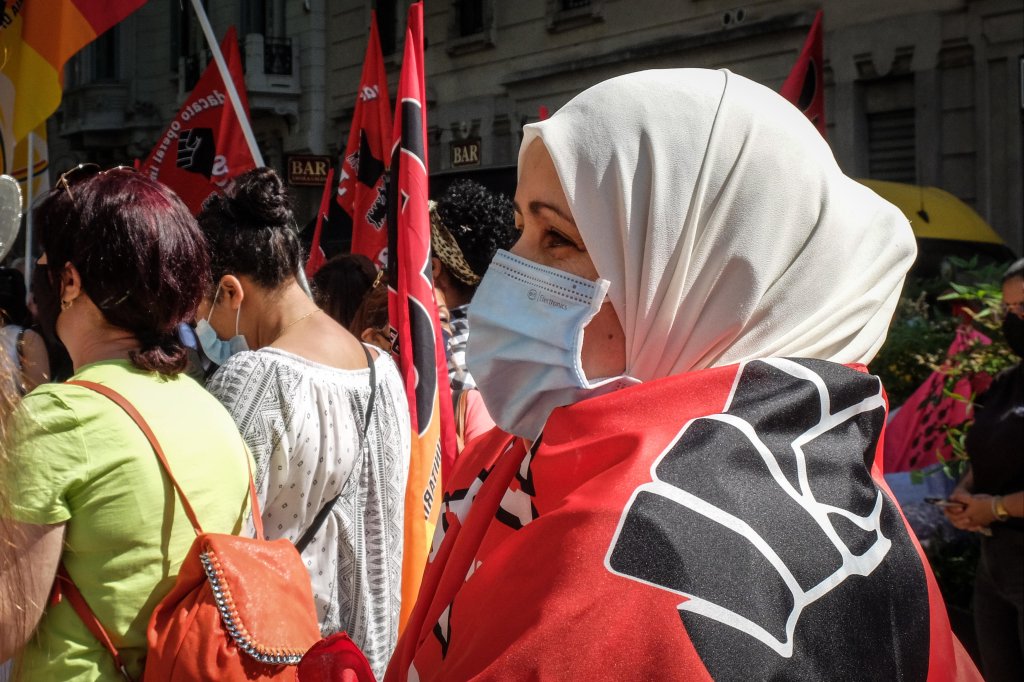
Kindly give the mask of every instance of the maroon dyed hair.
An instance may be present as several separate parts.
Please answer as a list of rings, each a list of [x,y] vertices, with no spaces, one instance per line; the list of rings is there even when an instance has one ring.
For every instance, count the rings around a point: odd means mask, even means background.
[[[164,185],[129,169],[113,169],[70,184],[59,183],[36,206],[33,219],[39,228],[41,245],[48,258],[50,285],[59,291],[59,277],[65,263],[72,263],[80,274],[83,288],[110,324],[133,333],[141,347],[130,355],[132,363],[140,369],[176,375],[187,367],[187,352],[177,336],[176,325],[191,320],[209,283],[209,259],[204,237],[193,216],[175,193]]]

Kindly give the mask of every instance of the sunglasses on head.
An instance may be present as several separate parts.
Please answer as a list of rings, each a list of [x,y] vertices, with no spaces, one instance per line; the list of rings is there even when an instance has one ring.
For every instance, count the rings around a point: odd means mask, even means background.
[[[72,191],[72,186],[82,182],[87,179],[96,175],[100,175],[118,171],[122,171],[137,172],[135,168],[131,166],[120,165],[106,170],[101,170],[100,166],[94,163],[82,163],[62,174],[54,186],[62,189],[67,192],[73,203],[77,201]]]

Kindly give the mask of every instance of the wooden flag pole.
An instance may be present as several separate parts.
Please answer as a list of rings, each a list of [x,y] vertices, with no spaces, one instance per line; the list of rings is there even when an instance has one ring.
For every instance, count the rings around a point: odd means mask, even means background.
[[[242,105],[233,79],[229,71],[207,16],[199,0],[190,0],[193,6],[207,42],[226,88],[229,98],[234,109],[253,159],[257,167],[266,166],[257,144],[247,115]]]

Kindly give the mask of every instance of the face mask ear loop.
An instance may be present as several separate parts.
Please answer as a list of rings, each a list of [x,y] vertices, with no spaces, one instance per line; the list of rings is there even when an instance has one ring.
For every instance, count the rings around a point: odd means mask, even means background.
[[[240,317],[241,305],[240,303],[238,310],[237,308],[236,317],[236,329],[235,336],[239,336],[239,327]]]
[[[205,319],[208,324],[211,317],[212,317],[212,313],[217,301],[217,297],[219,296],[219,292],[222,284],[218,283],[211,305],[210,309],[207,316]]]

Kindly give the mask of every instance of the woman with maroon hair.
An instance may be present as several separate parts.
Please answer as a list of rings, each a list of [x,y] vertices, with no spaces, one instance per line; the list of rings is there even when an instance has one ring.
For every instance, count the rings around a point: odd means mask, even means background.
[[[110,680],[121,678],[112,659],[65,599],[51,606],[46,601],[59,564],[65,568],[120,653],[128,674],[136,678],[142,673],[149,613],[171,588],[195,535],[146,437],[121,408],[102,395],[79,385],[45,384],[25,396],[4,481],[11,537],[0,540],[13,546],[13,564],[0,570],[0,661],[16,655],[16,677],[21,679]],[[205,239],[181,199],[166,187],[126,168],[102,172],[90,164],[65,174],[34,211],[44,253],[38,264],[47,271],[35,293],[41,324],[53,330],[69,351],[75,371],[72,380],[100,383],[123,395],[145,417],[165,452],[166,460],[207,532],[238,533],[247,512],[248,453],[229,415],[201,386],[183,374],[187,361],[186,350],[174,332],[179,323],[191,320],[209,280]],[[20,591],[10,584],[9,575],[22,576]]]

